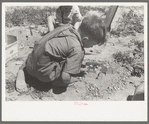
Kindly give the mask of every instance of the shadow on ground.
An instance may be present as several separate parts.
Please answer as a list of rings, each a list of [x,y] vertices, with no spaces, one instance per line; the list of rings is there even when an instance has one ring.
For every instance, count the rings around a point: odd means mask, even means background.
[[[23,68],[23,69],[25,76],[25,82],[31,87],[35,88],[37,90],[46,92],[52,89],[53,89],[53,93],[56,94],[60,94],[66,91],[67,90],[67,86],[55,86],[51,84],[53,83],[48,83],[42,82],[35,78],[34,78],[28,74],[25,68]],[[84,72],[82,72],[78,75],[80,76],[84,76]]]

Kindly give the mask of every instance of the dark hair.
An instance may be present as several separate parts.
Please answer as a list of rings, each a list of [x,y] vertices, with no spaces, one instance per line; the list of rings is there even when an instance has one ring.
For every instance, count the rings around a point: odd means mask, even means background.
[[[105,43],[106,43],[107,39],[106,41],[106,29],[104,25],[103,19],[101,18],[99,13],[96,11],[89,11],[85,16],[83,19],[81,24],[79,28],[80,28],[81,32],[82,32],[87,35],[93,39],[98,41],[99,45],[101,45]]]

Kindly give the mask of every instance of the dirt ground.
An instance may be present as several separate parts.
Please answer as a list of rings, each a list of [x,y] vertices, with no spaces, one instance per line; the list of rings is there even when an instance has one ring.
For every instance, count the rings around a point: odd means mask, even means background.
[[[130,71],[128,70],[124,67],[120,66],[115,74],[107,73],[106,75],[102,74],[96,79],[97,75],[99,71],[98,68],[95,73],[93,70],[87,71],[87,68],[81,68],[81,74],[77,76],[80,78],[80,82],[76,82],[67,87],[67,89],[63,91],[63,89],[55,89],[58,91],[54,91],[54,89],[50,89],[49,91],[40,91],[32,87],[29,91],[29,92],[21,94],[16,91],[14,86],[15,84],[15,80],[9,82],[13,82],[13,85],[11,85],[11,90],[6,91],[6,100],[9,101],[18,101],[22,100],[24,101],[41,100],[39,101],[46,100],[71,101],[92,100],[97,101],[95,100],[118,101],[124,101],[128,100],[128,96],[133,94],[135,89],[134,85],[139,85],[143,80],[144,82],[144,76],[138,77],[131,76]],[[133,39],[137,39],[143,40],[144,35],[142,34],[138,34],[135,36],[122,37],[118,37],[110,36],[108,39],[108,43],[104,46],[93,46],[95,47],[89,49],[85,49],[87,54],[84,59],[83,64],[87,62],[97,61],[98,62],[103,62],[107,67],[109,66],[121,64],[113,62],[113,58],[112,55],[118,51],[125,52],[132,51],[136,47],[134,46],[128,47],[128,43]],[[28,54],[32,51],[33,44],[34,43],[32,42],[41,37],[39,36],[38,32],[33,31],[33,36],[30,36],[28,40],[27,41],[24,33],[26,32],[25,29],[21,36],[18,37],[19,44],[19,56],[14,59],[10,61],[6,64],[6,79],[11,77],[10,76],[10,75],[15,77],[16,78],[19,68],[24,61],[25,61]],[[17,35],[17,29],[16,32],[10,32],[10,34]],[[24,48],[20,48],[20,44],[24,44]],[[18,28],[18,30],[23,30],[19,28]],[[35,37],[38,35],[39,37]],[[133,81],[133,83],[129,83]]]
[[[11,34],[18,37],[18,45],[19,55],[10,61],[5,65],[6,72],[6,91],[5,89],[6,97],[5,95],[6,101],[85,101],[101,101],[99,100],[106,101],[129,101],[129,98],[134,94],[135,86],[137,86],[144,81],[144,74],[141,74],[141,76],[137,76],[131,75],[132,71],[127,68],[120,62],[115,62],[113,55],[114,54],[120,51],[123,53],[127,52],[130,56],[135,57],[132,55],[137,46],[134,44],[130,45],[132,40],[138,40],[144,42],[144,33],[136,33],[135,36],[131,35],[123,36],[108,35],[108,41],[106,46],[94,46],[93,48],[85,49],[86,53],[83,63],[84,66],[86,62],[102,62],[107,68],[111,67],[120,66],[117,68],[115,73],[101,73],[97,79],[97,76],[100,71],[98,68],[95,72],[91,69],[88,73],[88,69],[86,67],[82,67],[80,73],[77,78],[80,78],[80,81],[70,85],[65,89],[52,88],[47,91],[41,91],[31,87],[27,93],[21,93],[23,94],[18,93],[15,89],[15,80],[17,76],[18,71],[21,66],[25,61],[28,54],[32,51],[34,42],[43,36],[39,35],[45,30],[45,33],[47,29],[41,26],[35,27],[37,28],[32,29],[33,35],[32,37],[29,32],[29,28],[23,27],[17,27],[10,29],[6,29],[7,34]],[[27,34],[29,37],[28,39],[26,38]]]

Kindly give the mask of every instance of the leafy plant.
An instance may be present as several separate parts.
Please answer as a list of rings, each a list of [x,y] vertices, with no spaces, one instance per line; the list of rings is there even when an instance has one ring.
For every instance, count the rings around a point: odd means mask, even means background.
[[[118,35],[118,36],[122,35],[125,36],[130,35],[130,34],[135,36],[137,34],[135,34],[136,32],[140,33],[144,33],[144,25],[142,24],[144,16],[143,14],[140,16],[136,14],[138,13],[135,13],[133,9],[130,9],[129,12],[126,13],[126,12],[122,14],[122,17],[120,17],[117,23],[118,27],[116,30],[111,30],[111,34]]]
[[[39,7],[35,7],[37,8],[30,6],[32,7],[22,7],[24,8],[15,7],[12,12],[12,8],[11,11],[6,11],[5,16],[6,14],[6,20],[5,22],[7,27],[10,27],[10,25],[16,26],[25,25],[35,24],[36,25],[43,25],[47,24],[47,16],[51,15],[52,13],[56,12],[56,8],[48,7],[47,6],[42,9]]]
[[[110,8],[105,6],[103,7],[99,6],[95,7],[89,6],[79,6],[81,15],[83,16],[87,13],[86,12],[93,10],[91,11],[96,11],[104,13],[103,15],[105,15],[107,7],[108,8]]]
[[[113,56],[116,62],[122,62],[124,64],[132,64],[134,60],[133,58],[129,56],[129,53],[123,53],[120,51],[118,52],[113,54]]]

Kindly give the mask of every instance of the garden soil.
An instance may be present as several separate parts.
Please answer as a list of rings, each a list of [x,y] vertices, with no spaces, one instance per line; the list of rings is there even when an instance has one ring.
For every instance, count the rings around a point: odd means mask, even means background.
[[[6,77],[5,90],[5,95],[6,101],[129,101],[128,97],[133,95],[135,90],[135,86],[137,86],[143,82],[144,82],[144,75],[138,76],[132,76],[130,71],[119,62],[115,62],[113,55],[114,54],[120,51],[122,53],[128,52],[129,53],[133,53],[134,49],[136,49],[136,45],[129,46],[132,40],[137,40],[144,41],[144,33],[136,33],[135,36],[131,35],[123,36],[108,35],[108,43],[104,46],[95,46],[91,48],[85,49],[86,53],[83,63],[84,66],[86,62],[102,62],[107,68],[111,67],[120,66],[117,68],[115,73],[105,73],[107,74],[102,73],[97,77],[101,69],[92,70],[88,71],[87,67],[81,67],[81,72],[77,78],[81,80],[70,85],[66,88],[52,88],[47,91],[41,91],[31,87],[28,92],[20,94],[15,89],[15,82],[17,75],[19,69],[25,61],[29,53],[31,53],[35,41],[41,38],[41,32],[47,31],[47,28],[41,26],[33,29],[32,30],[33,35],[30,35],[29,31],[30,31],[28,27],[20,27],[15,27],[10,29],[6,29],[6,33],[12,35],[17,36],[18,40],[18,45],[19,55],[5,64]]]

